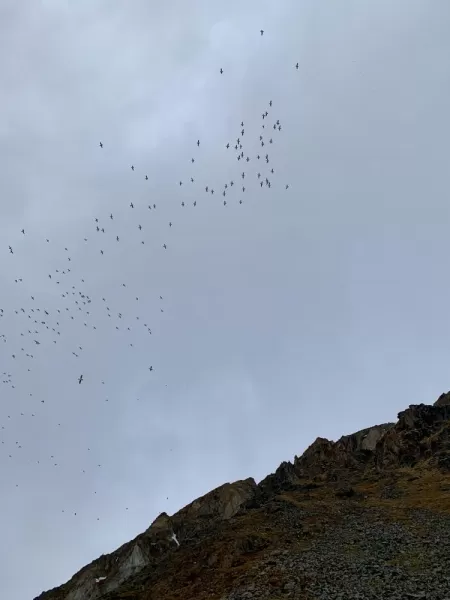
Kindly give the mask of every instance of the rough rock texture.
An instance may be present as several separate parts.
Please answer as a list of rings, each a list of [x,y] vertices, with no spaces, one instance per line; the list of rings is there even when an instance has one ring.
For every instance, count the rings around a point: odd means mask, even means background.
[[[363,600],[423,598],[434,600],[450,600],[450,392],[441,395],[433,405],[413,405],[398,414],[398,421],[368,428],[333,442],[319,437],[293,463],[284,461],[276,471],[257,484],[251,479],[223,485],[193,502],[172,516],[162,512],[146,531],[111,554],[102,556],[80,571],[67,584],[39,595],[38,600],[244,600],[292,598],[306,600]]]

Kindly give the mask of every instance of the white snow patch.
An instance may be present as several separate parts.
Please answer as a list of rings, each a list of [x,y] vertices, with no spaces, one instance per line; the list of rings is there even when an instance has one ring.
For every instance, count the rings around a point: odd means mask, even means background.
[[[102,576],[102,577],[95,578],[95,582],[98,583],[99,583],[107,578],[106,576]]]
[[[173,531],[171,538],[171,540],[175,541],[178,546],[180,546],[180,544],[177,538],[175,533]]]

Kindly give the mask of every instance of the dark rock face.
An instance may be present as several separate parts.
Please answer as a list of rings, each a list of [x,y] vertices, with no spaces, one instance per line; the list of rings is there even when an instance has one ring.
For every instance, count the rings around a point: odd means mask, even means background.
[[[373,460],[376,445],[383,436],[394,427],[393,422],[364,429],[353,434],[341,437],[336,443],[323,438],[317,438],[313,444],[307,449],[301,457],[296,457],[294,462],[295,472],[300,477],[315,478],[319,480],[339,481],[349,469],[362,470]]]
[[[281,491],[291,489],[299,483],[299,479],[296,473],[294,466],[291,462],[283,462],[274,473],[266,477],[259,483],[257,491],[252,501],[257,499],[260,503],[270,498]]]
[[[410,405],[409,408],[399,413],[397,424],[388,431],[377,443],[375,451],[375,464],[378,471],[406,466],[414,466],[419,460],[431,458],[439,459],[444,466],[446,463],[449,450],[448,435],[448,421],[450,417],[450,404],[435,406],[421,404],[419,405]]]
[[[436,407],[442,406],[450,404],[450,390],[449,392],[441,394],[434,404],[433,406]]]
[[[348,556],[348,565],[359,559],[370,579],[370,561],[386,548],[383,541],[378,550],[366,554],[365,545],[371,538],[365,533],[366,517],[372,519],[374,549],[387,525],[381,525],[383,516],[364,507],[367,497],[364,485],[358,492],[358,485],[363,481],[380,487],[372,494],[389,506],[408,495],[406,489],[421,480],[420,468],[408,473],[402,485],[398,486],[399,468],[423,465],[445,479],[437,480],[436,489],[447,499],[450,486],[450,392],[440,396],[433,406],[423,404],[412,405],[398,414],[398,422],[374,426],[342,437],[336,442],[319,437],[293,462],[283,462],[276,471],[257,484],[252,478],[223,485],[199,498],[172,516],[162,512],[147,530],[109,555],[103,555],[81,570],[66,584],[40,595],[36,600],[131,600],[172,600],[173,580],[178,580],[179,591],[173,598],[186,600],[218,598],[214,585],[229,589],[235,572],[244,577],[248,564],[256,565],[244,598],[251,600],[255,581],[261,580],[266,596],[280,589],[288,597],[296,598],[297,584],[300,598],[306,588],[320,590],[322,585],[316,574],[299,575],[296,581],[286,578],[285,565],[297,563],[295,558],[270,560],[266,563],[261,558],[283,539],[284,548],[293,548],[301,540],[312,541],[317,533],[330,536],[329,547],[325,537],[323,543],[331,557],[324,562],[325,571],[333,563],[337,577]],[[308,561],[322,561],[322,553],[312,550],[308,557],[299,559],[299,566]],[[436,521],[436,529],[446,540],[448,521]],[[342,535],[349,539],[343,553],[331,554],[340,544]],[[208,576],[217,578],[208,590],[203,583]],[[335,577],[327,580],[327,590],[334,589]],[[278,557],[290,557],[290,550],[279,550]],[[234,600],[233,592],[221,596],[221,600]],[[317,597],[334,598],[332,590]],[[401,530],[392,528],[394,538]],[[334,529],[342,526],[342,532],[333,533]],[[345,519],[341,521],[342,511],[347,511]],[[443,588],[450,599],[450,588]],[[415,554],[411,559],[416,565],[418,560]],[[169,581],[166,587],[160,581]],[[450,552],[446,564],[450,565]],[[317,588],[311,582],[317,580]]]

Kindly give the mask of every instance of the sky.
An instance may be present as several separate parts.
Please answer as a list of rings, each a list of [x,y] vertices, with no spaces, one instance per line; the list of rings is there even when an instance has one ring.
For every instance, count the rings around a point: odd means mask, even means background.
[[[3,0],[0,7],[0,253],[1,470],[2,474],[0,568],[2,595],[10,600],[27,600],[68,580],[80,568],[144,531],[162,510],[170,514],[224,482],[253,477],[257,481],[305,450],[319,435],[333,440],[368,426],[391,421],[410,404],[431,403],[449,387],[450,224],[448,159],[450,71],[449,4],[446,0],[343,0],[190,0],[145,1],[91,0]]]

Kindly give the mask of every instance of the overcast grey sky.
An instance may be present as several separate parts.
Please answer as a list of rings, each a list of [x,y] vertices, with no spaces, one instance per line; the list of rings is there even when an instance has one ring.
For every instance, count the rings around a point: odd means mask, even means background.
[[[69,579],[79,568],[142,532],[162,510],[171,513],[223,482],[253,476],[257,481],[303,450],[319,435],[333,439],[370,425],[391,420],[410,403],[432,402],[449,387],[450,221],[448,185],[450,6],[447,0],[321,0],[172,0],[165,2],[101,0],[3,0],[0,6],[1,302],[0,334],[1,368],[1,496],[0,595],[11,600],[26,600]],[[239,162],[234,147],[239,136],[244,158]]]

